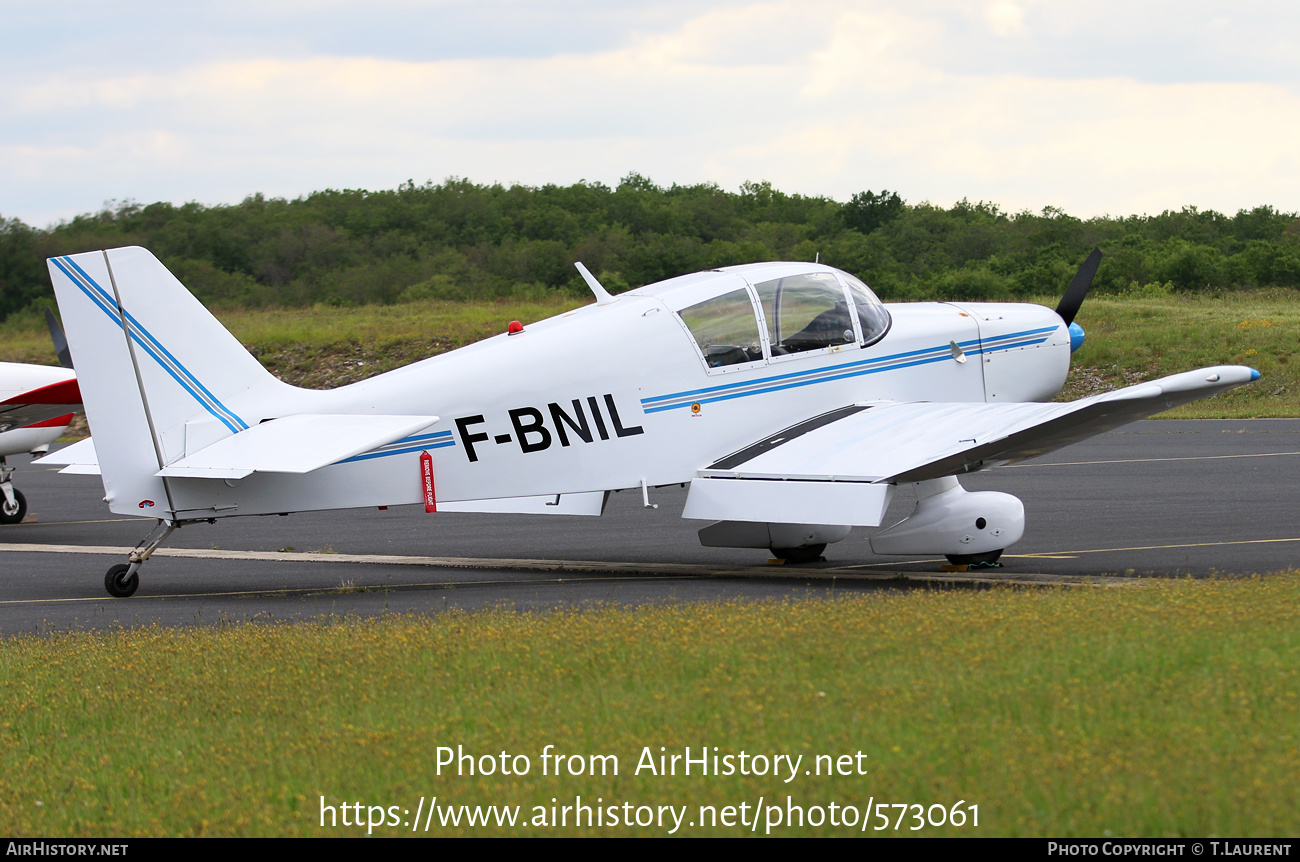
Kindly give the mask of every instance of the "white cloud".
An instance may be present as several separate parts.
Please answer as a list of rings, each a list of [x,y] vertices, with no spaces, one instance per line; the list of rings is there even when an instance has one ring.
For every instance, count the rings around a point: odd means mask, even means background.
[[[1024,19],[1024,10],[1020,4],[1009,0],[994,0],[986,3],[984,9],[984,16],[991,30],[1000,37],[1026,35],[1026,30]]]
[[[292,196],[327,187],[380,187],[457,175],[481,182],[569,183],[583,178],[611,183],[634,169],[662,183],[713,181],[732,189],[745,180],[768,179],[785,191],[845,198],[862,189],[896,188],[909,200],[987,199],[1012,209],[1056,205],[1077,214],[1142,212],[1190,204],[1229,210],[1265,203],[1300,210],[1300,167],[1290,145],[1300,132],[1300,100],[1292,78],[1165,81],[1085,69],[1044,75],[1033,60],[996,62],[1019,51],[1043,52],[1074,25],[1059,5],[995,0],[977,3],[775,0],[721,4],[687,15],[678,6],[653,26],[629,25],[601,48],[423,60],[400,56],[280,52],[251,57],[203,54],[168,67],[77,65],[50,71],[31,68],[0,78],[0,213],[40,223],[94,209],[105,199],[234,201],[253,191]],[[1228,14],[1199,28],[1231,43],[1250,27]],[[1095,57],[1128,49],[1123,38],[1088,48]],[[641,4],[639,22],[653,19],[651,4]]]

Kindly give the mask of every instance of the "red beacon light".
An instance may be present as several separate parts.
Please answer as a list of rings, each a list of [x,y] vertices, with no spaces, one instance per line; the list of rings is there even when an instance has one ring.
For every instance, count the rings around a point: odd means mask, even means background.
[[[509,335],[517,334],[524,331],[524,326],[518,320],[513,320],[508,324],[507,333]]]

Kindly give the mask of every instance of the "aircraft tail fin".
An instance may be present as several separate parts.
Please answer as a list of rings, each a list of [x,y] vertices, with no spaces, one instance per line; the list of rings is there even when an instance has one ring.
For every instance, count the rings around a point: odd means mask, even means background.
[[[166,479],[155,474],[189,454],[257,424],[258,416],[273,415],[268,404],[283,412],[290,404],[303,411],[318,393],[289,386],[268,373],[209,311],[146,249],[129,247],[50,258],[48,263],[97,451],[110,509],[115,512],[167,518],[175,511]]]

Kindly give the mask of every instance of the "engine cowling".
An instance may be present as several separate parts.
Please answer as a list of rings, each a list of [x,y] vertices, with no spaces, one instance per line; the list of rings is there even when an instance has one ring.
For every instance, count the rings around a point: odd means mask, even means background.
[[[870,539],[873,552],[887,555],[937,554],[952,555],[976,555],[1004,549],[1022,538],[1024,530],[1024,507],[1018,498],[1002,492],[967,492],[954,476],[918,483],[917,487],[920,498],[913,513]]]

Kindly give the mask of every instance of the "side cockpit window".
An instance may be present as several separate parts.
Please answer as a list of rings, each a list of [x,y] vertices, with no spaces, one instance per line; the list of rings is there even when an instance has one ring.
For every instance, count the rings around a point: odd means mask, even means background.
[[[770,280],[755,285],[765,315],[772,355],[778,356],[851,344],[856,338],[851,314],[843,290],[833,274],[827,273],[811,273]]]
[[[763,354],[758,322],[749,292],[742,288],[682,309],[679,313],[700,349],[709,368],[715,368],[762,360]]]
[[[853,299],[862,334],[862,345],[867,346],[880,340],[888,331],[892,322],[889,313],[871,289],[858,279],[846,273],[841,273]]]

